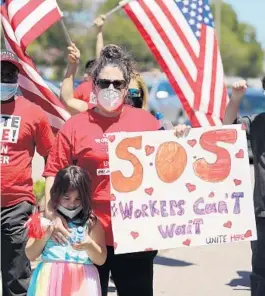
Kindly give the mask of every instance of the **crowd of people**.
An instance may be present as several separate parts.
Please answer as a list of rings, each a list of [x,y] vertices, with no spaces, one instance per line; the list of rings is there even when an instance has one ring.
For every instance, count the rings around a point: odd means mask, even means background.
[[[98,30],[96,59],[86,63],[84,81],[78,88],[74,90],[74,78],[80,62],[80,52],[74,43],[68,49],[68,63],[60,94],[62,100],[72,116],[54,137],[46,116],[40,108],[23,97],[16,95],[18,84],[18,75],[21,68],[18,58],[9,51],[1,51],[1,227],[1,264],[3,296],[27,295],[34,296],[98,295],[106,296],[108,292],[108,282],[111,274],[119,296],[141,295],[146,296],[153,296],[153,261],[158,251],[152,251],[115,255],[112,228],[111,228],[109,163],[107,147],[106,134],[120,131],[127,132],[157,131],[162,129],[158,120],[146,111],[148,95],[147,89],[140,75],[135,69],[135,63],[129,54],[117,45],[111,44],[104,47],[102,32],[105,16],[101,16],[97,21]],[[265,113],[250,117],[237,118],[239,106],[247,87],[245,80],[233,85],[232,95],[225,114],[224,124],[245,123],[253,151],[256,182],[254,196],[258,235],[258,240],[252,243],[253,257],[252,261],[251,288],[253,296],[265,296],[265,256],[263,252],[265,244],[265,137]],[[45,158],[46,164],[43,175],[46,179],[45,198],[45,216],[50,222],[44,236],[40,238],[28,238],[26,224],[37,202],[33,194],[31,172],[34,149]],[[79,242],[71,241],[72,234],[81,226],[85,231],[85,237]],[[180,125],[174,128],[178,137],[187,133],[188,126]],[[31,275],[30,262],[41,256],[41,262]],[[263,87],[265,90],[265,78],[263,78]]]

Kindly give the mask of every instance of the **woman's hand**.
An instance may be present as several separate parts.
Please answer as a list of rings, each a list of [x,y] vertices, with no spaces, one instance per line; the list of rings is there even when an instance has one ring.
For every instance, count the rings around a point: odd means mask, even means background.
[[[94,23],[97,27],[99,31],[102,31],[104,24],[104,23],[106,19],[105,15],[101,15],[95,19],[94,22]]]
[[[231,100],[235,102],[240,102],[244,96],[247,88],[247,84],[245,80],[240,80],[242,81],[235,82],[232,87],[232,91]]]
[[[79,243],[75,244],[72,245],[73,249],[80,251],[86,251],[90,248],[93,243],[94,242],[90,236],[90,235],[87,234],[84,240]]]
[[[64,244],[67,243],[68,239],[70,238],[70,234],[71,230],[69,229],[66,221],[63,217],[58,214],[54,214],[54,215],[52,218],[53,227],[54,227],[52,234],[52,239],[56,242],[60,244]]]
[[[191,127],[184,124],[179,124],[181,125],[178,125],[174,127],[175,131],[175,136],[178,137],[184,137],[188,136],[188,135],[190,131]]]
[[[54,229],[54,225],[52,224],[53,225],[49,225],[46,230],[45,233],[45,238],[48,239],[52,236]]]
[[[76,47],[74,43],[72,43],[72,45],[67,48],[69,53],[68,54],[68,63],[71,64],[79,64],[80,60],[80,52],[78,48]]]

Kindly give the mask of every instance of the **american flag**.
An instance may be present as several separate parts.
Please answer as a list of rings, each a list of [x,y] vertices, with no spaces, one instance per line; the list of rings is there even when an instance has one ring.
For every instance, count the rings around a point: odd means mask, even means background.
[[[124,10],[134,23],[148,45],[162,69],[166,74],[171,84],[179,98],[194,127],[214,125],[221,125],[228,99],[227,92],[224,82],[224,76],[222,63],[215,33],[213,17],[208,1],[209,0],[134,0],[123,6]]]
[[[57,2],[54,0],[7,0],[7,9],[10,22],[17,40],[22,48],[24,49],[33,41],[37,38],[51,26],[56,22],[61,19],[62,13],[57,5]]]
[[[52,17],[50,21],[42,14],[41,18],[40,16],[37,4],[42,5],[43,0],[10,0],[1,5],[1,16],[3,31],[5,39],[6,48],[18,56],[21,66],[18,83],[23,95],[27,99],[40,106],[46,113],[54,133],[58,131],[66,120],[71,116],[65,109],[63,105],[60,101],[48,87],[38,72],[32,60],[26,53],[25,45],[34,40],[39,35],[38,28],[43,34],[43,28],[41,28],[43,16],[46,21],[45,29],[47,29],[54,23],[55,19]],[[54,10],[54,1],[46,1],[51,5],[49,10],[48,6],[46,10],[47,15]],[[31,10],[25,10],[30,2],[35,4],[35,9]],[[16,24],[14,26],[14,20],[16,20]],[[24,46],[20,43],[24,41]],[[17,23],[19,19],[21,23]]]

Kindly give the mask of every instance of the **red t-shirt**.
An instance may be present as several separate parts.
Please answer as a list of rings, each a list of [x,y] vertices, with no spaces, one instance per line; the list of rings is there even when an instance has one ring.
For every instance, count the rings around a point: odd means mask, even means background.
[[[91,177],[92,181],[92,194],[93,208],[97,216],[103,225],[106,235],[106,245],[113,245],[113,238],[111,224],[110,197],[109,159],[108,158],[106,133],[110,133],[124,131],[128,132],[143,131],[151,131],[158,130],[160,126],[159,122],[149,113],[143,110],[134,108],[129,106],[125,106],[120,116],[113,118],[107,118],[100,115],[93,110],[78,114],[67,121],[57,135],[54,145],[50,152],[44,174],[44,176],[55,176],[58,171],[63,168],[74,163],[87,170]]]
[[[82,82],[74,91],[74,98],[84,101],[88,104],[88,108],[90,109],[94,107],[96,103],[94,93],[93,95],[92,88],[92,79],[89,80],[84,82]]]
[[[1,207],[7,207],[12,206],[23,201],[28,201],[35,204],[35,197],[33,193],[32,170],[32,159],[36,148],[38,153],[44,157],[46,157],[53,143],[54,137],[46,116],[42,109],[29,101],[23,97],[18,97],[10,103],[1,103],[1,123],[0,130],[1,152],[0,156],[1,170]]]

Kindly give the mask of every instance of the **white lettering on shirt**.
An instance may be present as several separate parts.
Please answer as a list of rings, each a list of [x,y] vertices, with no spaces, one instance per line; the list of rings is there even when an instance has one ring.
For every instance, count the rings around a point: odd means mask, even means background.
[[[1,114],[0,125],[0,142],[3,143],[17,143],[20,128],[21,118],[20,116],[16,116],[12,115]]]

